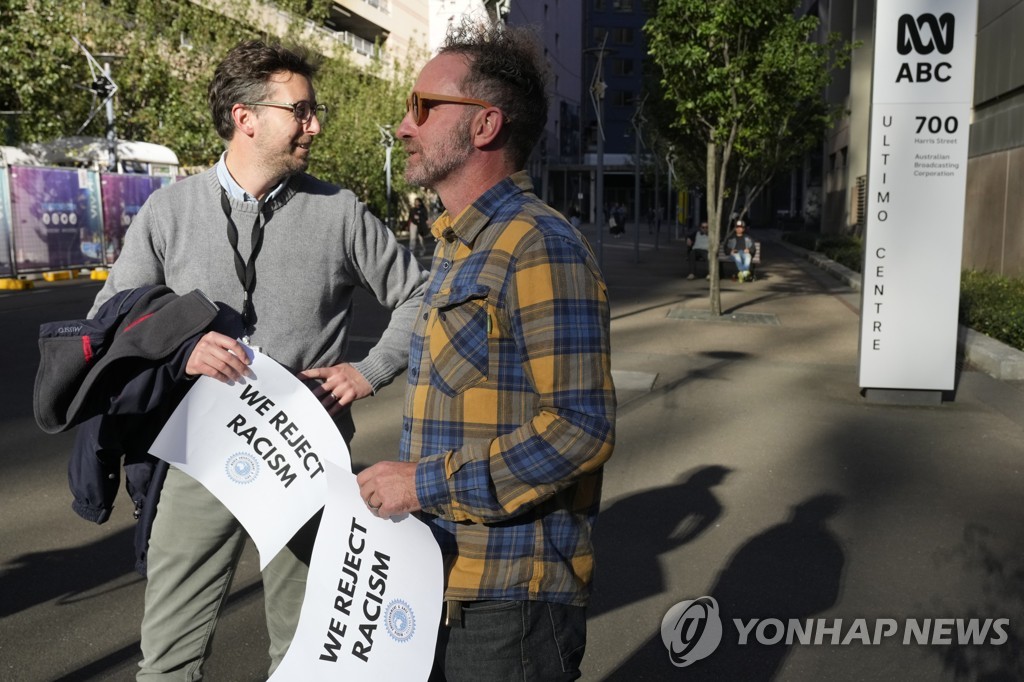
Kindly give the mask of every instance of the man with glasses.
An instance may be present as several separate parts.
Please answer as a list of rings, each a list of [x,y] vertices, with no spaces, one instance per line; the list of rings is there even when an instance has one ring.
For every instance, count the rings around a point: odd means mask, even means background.
[[[605,285],[590,247],[566,219],[537,198],[524,166],[547,121],[546,69],[529,30],[466,26],[451,31],[437,56],[422,69],[397,132],[408,153],[406,179],[437,191],[446,209],[432,227],[441,242],[434,255],[431,278],[413,334],[399,461],[379,462],[359,474],[360,493],[368,507],[384,518],[414,511],[432,527],[446,561],[445,622],[441,629],[433,680],[576,680],[586,641],[585,611],[593,572],[592,526],[598,510],[603,465],[613,451],[615,398],[610,371],[609,310]]]
[[[327,106],[318,103],[311,81],[318,68],[303,53],[252,40],[236,46],[217,67],[207,95],[214,123],[227,148],[213,169],[154,192],[128,229],[125,247],[96,299],[91,315],[117,291],[161,282],[180,294],[199,288],[241,322],[236,335],[309,381],[347,440],[354,432],[348,405],[389,383],[407,364],[411,330],[425,284],[425,274],[410,255],[352,193],[306,175],[311,145],[323,126]],[[137,679],[198,680],[220,608],[226,597],[247,535],[227,509],[199,483],[172,467],[162,488],[148,548],[148,578],[141,641],[143,657]],[[314,519],[267,566],[263,574],[272,672],[286,653],[297,624],[316,524]],[[187,359],[184,381],[199,374],[233,382],[249,374],[246,353],[235,334],[205,333]],[[364,287],[393,312],[389,327],[361,362],[341,363],[351,331],[353,294],[356,286]]]

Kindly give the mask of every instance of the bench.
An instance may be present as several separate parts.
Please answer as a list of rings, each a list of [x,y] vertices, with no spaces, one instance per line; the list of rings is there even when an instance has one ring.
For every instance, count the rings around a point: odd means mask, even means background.
[[[760,265],[761,261],[762,245],[760,241],[755,240],[755,251],[751,261],[751,272],[753,273],[756,267]],[[718,254],[718,259],[720,263],[733,263],[731,256],[725,252],[725,243],[723,242],[720,246]]]
[[[751,260],[751,272],[753,273],[761,263],[762,243],[755,239],[755,252]],[[719,263],[732,264],[734,268],[733,260],[730,255],[726,253],[724,241],[719,248],[717,256]],[[720,268],[720,273],[724,273],[724,269]],[[695,261],[703,260],[703,258],[699,259],[695,259]]]

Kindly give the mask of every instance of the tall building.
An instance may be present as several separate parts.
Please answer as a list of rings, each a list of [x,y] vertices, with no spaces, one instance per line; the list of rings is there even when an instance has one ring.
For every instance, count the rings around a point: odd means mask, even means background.
[[[410,49],[427,49],[429,18],[426,2],[413,0],[333,0],[324,28],[335,33],[340,41],[351,48],[358,58],[367,59],[375,57],[375,50],[382,49],[392,55],[403,56],[409,53]]]
[[[451,0],[333,0],[322,25],[305,20],[304,35],[316,44],[321,51],[335,56],[347,51],[355,63],[363,65],[383,57],[403,59],[411,57],[418,64],[425,61],[431,47],[433,18],[438,7]],[[256,25],[263,30],[283,34],[295,20],[294,15],[270,5],[257,2],[247,5],[230,4],[222,0],[194,0],[219,12]],[[458,0],[463,5],[473,4],[468,0]]]
[[[636,141],[633,118],[641,97],[646,41],[642,30],[647,14],[642,0],[551,0],[527,2],[512,0],[506,19],[509,24],[535,27],[543,41],[545,54],[552,71],[551,109],[545,138],[531,161],[530,169],[538,184],[538,190],[548,203],[567,214],[575,210],[586,220],[598,220],[596,198],[599,129],[603,131],[604,202],[608,207],[618,202],[633,207]],[[592,97],[597,69],[598,82],[603,85],[601,98]],[[645,208],[650,202],[649,190],[642,201]],[[600,107],[602,125],[598,126],[598,103]]]
[[[578,201],[581,185],[586,183],[581,158],[581,127],[583,54],[582,49],[581,8],[579,0],[549,0],[545,2],[512,2],[505,20],[510,25],[527,27],[535,31],[543,45],[544,56],[550,68],[550,101],[548,123],[543,137],[530,159],[529,168],[538,194],[550,204],[567,215]]]
[[[604,182],[603,202],[609,208],[616,204],[625,205],[631,221],[635,203],[634,178],[638,165],[650,154],[641,147],[641,158],[637,157],[637,142],[634,118],[642,100],[644,64],[648,53],[646,36],[642,30],[648,16],[643,0],[586,0],[583,4],[583,41],[584,57],[583,70],[584,104],[582,108],[582,164],[595,176],[598,163],[598,136],[602,134]],[[600,220],[596,198],[596,181],[591,176],[589,196],[596,199],[588,202],[588,214],[593,221]],[[652,191],[647,191],[641,197],[640,216],[652,205]],[[599,73],[601,78],[595,83],[594,73]],[[592,95],[604,94],[600,101]],[[600,84],[605,83],[602,94]]]
[[[334,0],[324,25],[306,27],[325,51],[350,50],[357,64],[384,57],[403,59],[411,55],[415,66],[421,66],[441,43],[448,27],[468,17],[529,27],[536,31],[551,69],[551,104],[547,129],[528,166],[540,196],[566,214],[576,209],[586,221],[599,219],[595,204],[599,130],[603,130],[604,205],[620,203],[633,208],[637,137],[632,123],[640,102],[647,45],[642,28],[648,16],[642,0]],[[598,68],[604,96],[599,100],[592,96],[595,73]],[[640,203],[644,212],[652,203],[653,189],[647,188]],[[269,10],[280,23],[286,19],[277,10]],[[269,15],[262,20],[269,26],[274,26],[274,16]],[[594,106],[600,102],[601,127]],[[649,152],[642,150],[645,159],[649,159]]]

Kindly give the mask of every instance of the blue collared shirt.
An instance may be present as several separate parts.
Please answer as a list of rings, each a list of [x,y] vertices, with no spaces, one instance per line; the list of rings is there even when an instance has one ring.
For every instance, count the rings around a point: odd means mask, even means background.
[[[216,171],[218,179],[221,185],[226,191],[229,197],[238,201],[247,202],[258,202],[259,200],[248,193],[237,183],[231,175],[226,166],[226,156],[227,152],[225,150],[220,157],[216,165]],[[270,201],[282,191],[287,184],[288,179],[287,177],[265,196],[264,201]]]

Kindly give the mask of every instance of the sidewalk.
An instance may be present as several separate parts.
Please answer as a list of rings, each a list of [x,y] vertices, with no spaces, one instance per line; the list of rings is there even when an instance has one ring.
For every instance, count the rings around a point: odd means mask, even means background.
[[[684,245],[663,240],[657,250],[641,225],[640,263],[636,263],[632,225],[621,239],[603,238],[602,258],[612,302],[613,364],[619,399],[616,451],[606,470],[603,508],[596,534],[598,557],[584,680],[700,679],[731,680],[934,680],[975,679],[994,672],[1019,680],[1024,673],[1021,657],[1024,553],[1024,479],[1024,391],[1020,385],[961,367],[953,400],[936,407],[885,406],[865,402],[857,385],[858,292],[778,244],[765,239],[760,279],[748,284],[722,280],[722,320],[693,319],[708,308],[706,279],[686,280]],[[718,651],[685,669],[672,666],[660,634],[661,619],[675,603],[707,595],[717,599],[725,632]],[[802,623],[817,618],[840,634],[820,633],[822,644],[758,645],[753,624],[748,645],[739,647],[733,618],[748,624],[755,618]],[[1009,618],[1009,644],[957,646],[955,623],[904,645],[909,619],[922,628],[939,618]],[[871,643],[877,623],[898,630]],[[759,632],[769,642],[776,627],[769,621]],[[585,225],[584,231],[596,247],[595,233]],[[855,628],[869,628],[866,642]]]
[[[807,681],[1024,679],[1024,509],[1024,385],[961,367],[953,400],[936,407],[884,406],[864,401],[856,383],[859,292],[759,232],[764,254],[759,280],[746,284],[722,280],[723,318],[699,320],[708,307],[706,279],[685,280],[684,244],[661,236],[658,249],[642,224],[638,263],[631,225],[620,240],[604,235],[602,257],[612,308],[612,361],[619,401],[616,451],[606,467],[601,515],[595,532],[597,574],[589,619],[584,681],[641,680]],[[101,578],[93,583],[67,568],[89,557],[115,557],[131,546],[131,507],[120,506],[120,519],[102,527],[68,526],[65,465],[63,453],[17,458],[27,440],[10,431],[14,460],[8,474],[38,481],[28,495],[43,501],[33,510],[37,549],[17,552],[16,574],[43,565],[42,578],[24,577],[33,590],[16,602],[34,605],[8,617],[9,669],[21,671],[19,679],[56,679],[58,675],[30,675],[29,659],[40,671],[72,666],[75,679],[124,679],[134,674],[143,586],[129,570],[104,566]],[[256,554],[250,545],[237,574],[210,665],[208,679],[262,679],[267,645]],[[708,595],[719,603],[724,638],[716,650],[687,668],[674,667],[661,640],[661,620],[674,604]],[[353,408],[360,431],[351,456],[358,467],[396,456],[405,386],[401,380]],[[957,623],[937,623],[941,619],[1008,618],[1007,644],[955,646]],[[811,643],[761,645],[779,627],[811,622]],[[930,631],[922,637],[935,644],[902,643],[910,621]],[[751,644],[738,646],[734,618],[749,628]],[[54,289],[100,286],[98,281],[47,283]],[[52,548],[54,533],[66,530],[76,538]],[[370,347],[377,337],[366,330],[352,345]],[[38,293],[10,293],[33,307]],[[868,644],[891,623],[896,633]]]

